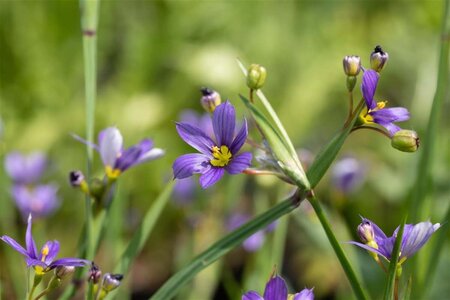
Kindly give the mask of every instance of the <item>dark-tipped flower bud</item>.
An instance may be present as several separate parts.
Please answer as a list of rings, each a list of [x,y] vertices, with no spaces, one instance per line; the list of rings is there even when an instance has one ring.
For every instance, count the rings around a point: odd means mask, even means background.
[[[62,280],[70,276],[74,273],[75,269],[75,267],[73,266],[59,266],[55,268],[55,274],[58,279]]]
[[[356,76],[360,73],[361,67],[361,60],[359,56],[352,55],[350,56],[345,56],[343,60],[343,65],[344,71],[347,76]]]
[[[266,69],[262,66],[257,64],[253,64],[248,68],[247,81],[247,85],[250,89],[255,90],[260,89],[264,84],[266,79],[267,73]]]
[[[370,59],[371,68],[376,71],[379,72],[381,71],[388,60],[389,56],[388,57],[388,53],[383,51],[380,45],[377,45],[374,50],[371,54]]]
[[[213,90],[209,88],[204,87],[200,89],[202,96],[201,101],[200,99],[201,104],[206,111],[210,113],[213,113],[216,107],[221,104],[221,99],[220,94]]]
[[[115,289],[120,286],[121,282],[122,278],[123,280],[123,275],[121,274],[114,274],[106,273],[103,278],[103,280],[102,289],[106,291],[107,292],[109,292]]]
[[[357,229],[358,235],[360,239],[363,243],[367,244],[374,241],[374,230],[372,224],[368,221],[363,221],[358,227]]]
[[[416,152],[420,144],[420,141],[418,136],[416,132],[411,130],[399,130],[392,136],[391,143],[392,147],[399,150],[403,152]]]
[[[102,273],[99,267],[98,267],[93,261],[90,270],[89,268],[88,275],[88,282],[92,282],[94,284],[98,284],[100,280]]]
[[[72,187],[79,187],[85,179],[84,174],[80,171],[76,170],[78,171],[71,171],[69,174],[69,183],[70,183]]]

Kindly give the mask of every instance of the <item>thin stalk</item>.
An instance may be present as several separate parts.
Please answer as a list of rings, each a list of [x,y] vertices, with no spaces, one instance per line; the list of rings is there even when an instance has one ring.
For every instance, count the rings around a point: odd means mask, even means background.
[[[353,115],[353,101],[354,103],[353,96],[353,90],[348,92],[349,102],[349,106],[348,115],[346,120],[344,124],[344,126],[345,128],[352,119]]]
[[[398,298],[395,298],[395,290],[396,282],[400,275],[399,271],[402,267],[398,263],[399,259],[404,228],[406,222],[407,216],[405,216],[399,229],[397,235],[392,254],[391,255],[388,273],[388,277],[384,296],[384,300],[388,300],[393,299],[397,300]],[[397,296],[398,297],[398,293]]]
[[[330,224],[319,202],[312,192],[308,198],[308,199],[314,210],[322,226],[333,249],[349,281],[355,295],[357,299],[368,299],[353,269],[352,268],[350,263],[334,234]]]
[[[376,127],[366,126],[357,126],[359,127],[355,127],[350,131],[352,132],[363,129],[373,130],[374,131],[381,134],[386,137],[390,140],[391,138],[389,134],[385,131],[381,129]]]
[[[292,211],[298,207],[303,197],[298,190],[294,195],[278,204],[262,214],[233,231],[214,244],[205,251],[199,255],[173,276],[153,295],[151,299],[156,300],[165,300],[173,298],[177,293],[180,288],[190,280],[199,272],[214,262],[240,244],[247,238],[259,230],[265,227],[282,216]]]

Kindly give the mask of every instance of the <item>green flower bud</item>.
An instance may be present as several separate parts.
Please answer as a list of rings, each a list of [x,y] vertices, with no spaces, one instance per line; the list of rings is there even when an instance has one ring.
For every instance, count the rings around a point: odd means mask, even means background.
[[[359,56],[352,55],[350,56],[345,56],[343,60],[343,65],[344,71],[347,76],[357,76],[359,73],[361,69],[361,60]]]
[[[103,280],[102,289],[107,292],[109,292],[115,289],[120,286],[121,282],[122,278],[123,280],[123,275],[121,274],[114,274],[106,273],[103,278]]]
[[[403,152],[416,152],[420,144],[420,141],[418,136],[416,132],[411,130],[398,130],[394,135],[391,140],[391,144],[393,148],[397,149]]]
[[[201,104],[206,111],[210,113],[213,113],[216,107],[221,104],[221,98],[219,94],[215,91],[209,88],[204,87],[200,89],[200,90],[203,96],[202,95],[201,101],[200,99]]]
[[[103,181],[97,178],[94,178],[90,183],[89,187],[90,193],[91,196],[98,200],[101,200],[105,192],[105,185]]]
[[[376,71],[379,72],[381,71],[388,60],[389,56],[388,57],[388,53],[383,51],[380,45],[377,45],[374,50],[371,54],[370,59],[371,68]]]
[[[349,92],[353,91],[353,90],[355,86],[357,81],[357,77],[355,76],[347,76],[346,85],[347,85],[347,89]]]
[[[247,86],[251,89],[255,90],[259,89],[264,85],[266,78],[267,73],[266,69],[262,66],[257,64],[253,64],[248,68],[247,81]]]

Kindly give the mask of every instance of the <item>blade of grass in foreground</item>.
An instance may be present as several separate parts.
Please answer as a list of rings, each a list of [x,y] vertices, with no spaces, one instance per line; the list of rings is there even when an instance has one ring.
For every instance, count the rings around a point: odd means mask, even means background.
[[[260,229],[265,227],[282,216],[292,211],[297,208],[304,197],[297,191],[294,195],[278,204],[262,214],[230,233],[199,255],[186,266],[169,279],[157,292],[151,299],[156,300],[167,300],[173,298],[181,287],[194,277],[200,271],[233,249],[248,237]]]

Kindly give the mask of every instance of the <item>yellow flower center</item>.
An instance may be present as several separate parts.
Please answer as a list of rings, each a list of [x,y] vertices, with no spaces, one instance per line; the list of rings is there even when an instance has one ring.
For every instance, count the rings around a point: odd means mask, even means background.
[[[109,179],[117,179],[121,173],[121,170],[119,169],[114,169],[110,166],[109,165],[105,167],[105,171],[106,175]]]
[[[373,111],[377,111],[383,109],[386,105],[387,101],[379,101],[381,102],[377,102],[377,106],[373,109],[369,110],[366,108],[364,108],[359,117],[363,124],[372,124],[374,123],[374,119],[373,118],[369,113]]]
[[[216,146],[212,146],[212,154],[214,158],[210,160],[211,165],[215,166],[216,167],[223,167],[227,165],[231,159],[232,155],[228,147],[224,145],[223,144],[220,148]]]

